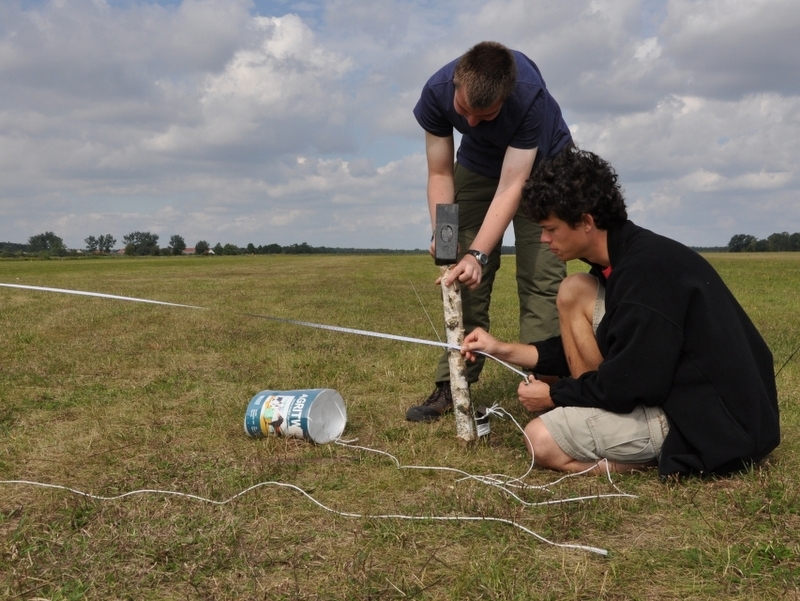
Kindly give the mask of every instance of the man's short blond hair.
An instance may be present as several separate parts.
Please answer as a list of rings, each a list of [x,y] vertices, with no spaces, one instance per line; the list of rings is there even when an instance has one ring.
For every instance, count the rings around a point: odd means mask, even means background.
[[[472,109],[485,110],[505,100],[513,92],[517,77],[516,63],[512,52],[502,44],[491,41],[486,41],[477,44],[468,50],[458,61],[454,75],[455,86],[465,88],[467,101]]]

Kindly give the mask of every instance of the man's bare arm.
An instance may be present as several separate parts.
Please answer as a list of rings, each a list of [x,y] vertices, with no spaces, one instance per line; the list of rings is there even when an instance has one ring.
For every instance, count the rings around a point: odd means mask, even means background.
[[[530,174],[536,155],[537,149],[518,149],[509,147],[506,152],[497,190],[479,232],[470,248],[487,254],[491,253],[501,239],[519,206],[522,188]],[[482,273],[480,266],[472,255],[467,254],[451,271],[447,282],[449,286],[455,278],[472,289],[480,284]]]
[[[454,177],[453,173],[454,159],[454,140],[452,136],[444,137],[439,137],[426,132],[425,136],[428,171],[427,196],[431,222],[431,230],[435,229],[436,209],[436,204],[454,204]]]
[[[535,160],[537,149],[517,149],[509,147],[506,151],[498,187],[483,224],[473,243],[472,247],[487,254],[492,251],[500,240],[516,212],[519,206],[522,188],[529,176]]]

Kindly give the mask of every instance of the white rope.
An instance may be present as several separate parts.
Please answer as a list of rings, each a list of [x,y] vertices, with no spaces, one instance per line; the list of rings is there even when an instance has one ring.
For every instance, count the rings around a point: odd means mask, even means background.
[[[136,490],[110,497],[91,494],[66,486],[23,480],[5,480],[0,483],[6,485],[25,485],[65,491],[98,501],[113,501],[140,494],[158,494],[166,496],[176,496],[220,506],[225,505],[260,487],[271,486],[291,489],[301,494],[317,506],[331,513],[344,517],[364,519],[391,519],[421,521],[454,521],[458,522],[479,521],[495,522],[507,524],[517,528],[543,542],[557,547],[582,550],[605,555],[609,554],[607,550],[590,546],[554,542],[509,519],[493,517],[473,516],[413,516],[398,514],[383,514],[373,515],[344,512],[328,507],[297,486],[290,484],[272,481],[255,484],[227,499],[220,501],[191,494],[174,491],[153,489],[146,489]]]
[[[133,496],[146,494],[181,497],[218,506],[226,505],[261,487],[270,486],[291,489],[301,494],[321,509],[342,517],[364,519],[389,519],[415,521],[471,522],[476,521],[494,522],[510,525],[532,536],[541,542],[560,548],[580,550],[603,555],[609,554],[606,549],[586,545],[554,542],[510,519],[488,516],[418,516],[399,514],[376,514],[372,515],[341,511],[327,506],[296,485],[273,481],[267,481],[255,484],[222,501],[182,492],[158,489],[139,489],[112,496],[104,496],[88,493],[68,486],[25,480],[1,480],[0,485],[24,485],[65,491],[96,501],[111,502]],[[428,466],[402,465],[396,457],[386,451],[355,445],[355,440],[345,441],[340,439],[335,441],[337,445],[383,455],[391,459],[398,469],[413,469],[455,472],[465,476],[462,480],[470,478],[482,483],[494,486],[505,492],[526,507],[552,505],[614,497],[623,497],[636,498],[636,496],[624,493],[616,494],[592,495],[551,500],[539,502],[527,502],[502,485],[480,476],[475,476],[456,468]],[[555,483],[543,486],[535,486],[525,485],[525,488],[546,490]],[[610,471],[607,465],[607,473],[610,484],[616,488],[611,479]],[[499,414],[497,406],[491,408],[495,415]],[[554,483],[561,482],[565,478],[561,478]],[[511,481],[520,481],[519,477]],[[514,421],[519,429],[519,424]]]
[[[65,486],[22,480],[6,480],[0,484],[28,485],[62,490],[100,501],[113,501],[140,494],[158,494],[168,496],[177,496],[217,505],[225,505],[262,486],[275,486],[295,490],[326,511],[345,517],[358,518],[414,520],[423,521],[490,521],[511,525],[546,543],[557,547],[575,549],[606,555],[608,551],[600,548],[584,545],[556,543],[511,520],[503,518],[480,516],[416,516],[392,514],[368,515],[339,511],[326,506],[295,485],[278,482],[263,482],[252,486],[221,502],[192,494],[156,489],[140,489],[109,497],[95,495]],[[474,479],[479,482],[499,488],[525,506],[540,506],[611,497],[636,497],[620,491],[612,481],[607,460],[606,470],[609,481],[620,494],[595,495],[545,501],[536,503],[526,502],[508,488],[513,485],[525,489],[538,489],[550,492],[549,488],[569,477],[581,474],[572,474],[563,477],[548,485],[533,486],[520,482],[533,470],[534,458],[523,476],[511,479],[503,475],[477,476],[456,468],[423,466],[401,465],[398,459],[387,452],[354,445],[347,441],[336,440],[337,444],[390,457],[399,469],[422,469],[454,472],[463,475],[465,479]],[[370,331],[255,314],[239,313],[242,315],[296,325],[412,343],[442,347],[460,351],[460,347],[446,343]],[[205,307],[92,292],[4,283],[0,282],[0,287],[69,294],[193,309],[206,309]],[[496,405],[487,410],[487,415],[508,416],[527,439],[527,435],[519,424],[508,412]],[[505,362],[487,353],[479,352],[519,375],[527,382],[528,375]],[[591,467],[581,475],[596,468]]]
[[[473,480],[500,489],[526,507],[534,507],[608,498],[638,498],[637,495],[622,492],[612,480],[608,460],[602,459],[598,464],[605,462],[606,472],[609,484],[618,492],[535,502],[527,502],[509,488],[514,487],[526,490],[539,490],[552,493],[551,488],[565,480],[586,474],[596,469],[594,465],[580,472],[567,474],[545,485],[533,485],[521,482],[533,471],[535,460],[529,438],[524,430],[512,415],[496,404],[486,409],[488,415],[495,415],[501,418],[505,415],[511,419],[528,443],[527,447],[531,450],[531,459],[527,471],[521,476],[514,478],[501,474],[475,475],[456,468],[436,466],[404,465],[393,455],[384,451],[367,447],[355,445],[349,441],[335,440],[336,444],[386,456],[392,460],[398,469],[411,469],[454,472],[464,476],[456,481]]]

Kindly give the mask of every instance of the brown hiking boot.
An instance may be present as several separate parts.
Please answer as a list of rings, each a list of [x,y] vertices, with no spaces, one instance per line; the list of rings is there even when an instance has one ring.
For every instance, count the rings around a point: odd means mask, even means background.
[[[449,382],[439,382],[431,395],[420,405],[411,407],[407,410],[406,419],[413,422],[430,422],[437,421],[444,414],[452,410],[453,406],[451,388]]]

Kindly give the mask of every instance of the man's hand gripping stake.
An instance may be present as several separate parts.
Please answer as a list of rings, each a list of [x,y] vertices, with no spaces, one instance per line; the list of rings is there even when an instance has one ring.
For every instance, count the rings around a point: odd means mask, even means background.
[[[445,283],[451,266],[457,262],[458,246],[458,204],[440,204],[436,206],[435,247],[435,263],[440,266],[440,271],[447,343],[456,347],[448,351],[449,368],[457,437],[467,442],[476,440],[476,432],[466,373],[466,362],[458,349],[462,346],[464,338],[463,316],[460,285],[457,279],[448,287]]]

